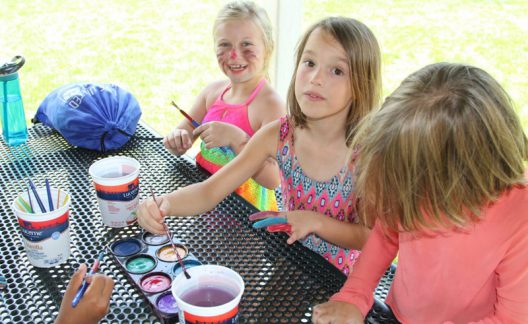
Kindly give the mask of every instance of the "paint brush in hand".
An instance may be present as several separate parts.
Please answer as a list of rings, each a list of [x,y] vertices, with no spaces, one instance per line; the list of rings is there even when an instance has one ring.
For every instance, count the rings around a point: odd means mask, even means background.
[[[82,284],[72,301],[72,307],[74,308],[77,306],[87,289],[89,284],[85,278]],[[104,251],[101,251],[99,255],[98,259],[95,260],[93,265],[88,274],[88,276],[91,276],[95,274],[98,270],[100,263],[102,260],[104,256]]]
[[[166,223],[163,224],[166,234],[169,239],[173,249],[177,257],[179,263],[182,269],[184,274],[187,279],[190,279],[191,277],[187,271],[185,266],[179,253],[173,241],[172,236]],[[151,195],[154,201],[159,208],[154,192],[151,187],[150,192],[151,190]]]
[[[195,128],[200,126],[200,123],[195,120],[183,110],[180,108],[178,106],[173,100],[171,103],[175,108],[177,108],[180,113],[192,124]]]

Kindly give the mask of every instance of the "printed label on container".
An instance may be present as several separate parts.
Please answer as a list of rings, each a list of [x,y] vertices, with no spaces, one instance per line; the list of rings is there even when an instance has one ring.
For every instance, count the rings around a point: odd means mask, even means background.
[[[191,314],[185,311],[182,311],[183,317],[185,320],[185,324],[194,324],[201,323],[199,324],[215,323],[230,324],[234,324],[238,322],[238,305],[230,311],[223,314],[218,315],[214,316],[203,316]]]
[[[95,188],[97,193],[97,197],[101,199],[112,201],[130,201],[134,200],[137,196],[139,191],[139,178],[136,179],[128,183],[122,185],[110,186],[103,185],[95,183]]]
[[[98,199],[99,207],[101,212],[103,223],[108,226],[118,228],[127,226],[136,222],[136,212],[139,201],[139,178],[134,179],[134,180],[122,185],[111,186],[94,183]]]
[[[62,215],[55,219],[42,222],[33,222],[25,221],[19,218],[19,222],[27,255],[31,263],[38,267],[52,267],[60,264],[68,258],[70,253],[70,241],[68,215],[70,213],[67,211]]]

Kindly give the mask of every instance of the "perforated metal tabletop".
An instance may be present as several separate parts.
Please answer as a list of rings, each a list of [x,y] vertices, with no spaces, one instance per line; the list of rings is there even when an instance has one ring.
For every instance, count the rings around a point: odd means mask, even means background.
[[[8,285],[0,301],[0,319],[2,323],[30,323],[53,322],[57,314],[64,291],[71,276],[80,263],[91,264],[100,251],[110,242],[139,234],[141,230],[137,224],[121,229],[111,229],[102,223],[95,192],[88,171],[89,166],[100,158],[116,155],[133,157],[141,163],[140,180],[140,200],[148,197],[148,191],[141,189],[151,187],[159,194],[167,193],[181,187],[206,179],[207,175],[190,158],[173,156],[164,149],[160,141],[151,141],[132,138],[121,150],[105,154],[69,146],[59,134],[45,126],[37,125],[29,128],[29,139],[26,145],[11,147],[0,141],[0,219],[0,275],[6,276]],[[302,323],[311,322],[311,306],[324,302],[341,287],[345,280],[345,276],[319,256],[296,243],[290,247],[286,243],[286,235],[252,229],[246,217],[256,210],[238,196],[232,194],[211,211],[198,217],[168,218],[168,224],[177,238],[186,244],[190,252],[204,263],[222,265],[238,271],[247,285],[241,301],[239,321],[245,323]],[[19,192],[24,191],[29,176],[40,187],[47,177],[53,186],[60,186],[71,194],[70,230],[71,242],[71,255],[65,264],[48,269],[32,267],[26,256],[16,218],[9,207]],[[140,291],[134,286],[110,256],[105,256],[99,271],[114,278],[115,284],[109,311],[103,322],[135,322],[160,323]],[[375,293],[378,298],[384,299],[392,280],[392,273],[388,272]],[[154,135],[141,123],[136,134],[147,137]]]

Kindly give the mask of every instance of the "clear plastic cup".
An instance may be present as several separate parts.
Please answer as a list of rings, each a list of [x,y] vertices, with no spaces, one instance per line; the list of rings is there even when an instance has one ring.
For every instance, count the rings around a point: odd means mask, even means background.
[[[186,269],[191,278],[187,279],[182,271],[173,281],[171,290],[180,310],[179,317],[180,322],[185,323],[236,323],[238,319],[238,306],[244,291],[244,282],[241,276],[236,272],[226,267],[215,265],[201,265]]]
[[[139,201],[139,177],[140,165],[138,161],[132,158],[120,156],[116,156],[102,159],[92,164],[89,169],[89,173],[92,178],[96,192],[103,223],[108,226],[116,228],[125,227],[136,222],[136,212]]]
[[[31,201],[34,213],[26,208],[30,202],[27,191],[19,194],[12,204],[12,209],[18,219],[24,245],[29,262],[36,267],[45,268],[53,267],[61,264],[66,261],[70,254],[69,208],[70,204],[70,198],[68,193],[62,189],[58,195],[59,190],[51,187],[50,189],[54,210],[50,211],[47,191],[46,188],[37,188],[36,190],[47,212],[42,212],[37,203],[33,193],[31,190]]]

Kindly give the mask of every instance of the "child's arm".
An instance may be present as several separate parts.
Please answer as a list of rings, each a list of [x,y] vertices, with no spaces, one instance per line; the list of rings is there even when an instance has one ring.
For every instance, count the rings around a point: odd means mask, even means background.
[[[173,131],[164,137],[163,143],[167,150],[173,154],[178,156],[183,154],[191,147],[198,136],[193,135],[194,128],[190,121],[185,118],[183,118]],[[225,84],[225,81],[220,81],[212,83],[205,87],[197,97],[192,107],[187,113],[196,121],[201,122],[205,116],[207,109],[207,103],[213,99],[217,94],[219,87]],[[179,114],[174,108],[174,113]]]
[[[525,222],[524,229],[519,230],[515,235],[511,237],[512,244],[496,268],[496,272],[498,276],[496,291],[497,291],[497,299],[494,306],[493,316],[482,319],[473,323],[528,323],[528,226]]]
[[[352,272],[349,276],[341,290],[331,298],[329,302],[319,305],[314,308],[314,318],[320,318],[323,314],[328,323],[347,323],[346,319],[354,319],[353,313],[348,314],[346,310],[355,311],[359,310],[364,318],[373,304],[373,292],[380,279],[393,260],[397,253],[399,244],[398,237],[398,233],[390,230],[384,233],[380,226],[376,223]],[[356,307],[349,307],[343,304],[346,303],[352,304]]]
[[[292,232],[288,240],[288,244],[292,244],[296,241],[305,237],[311,233],[317,234],[321,238],[330,243],[346,248],[350,248],[358,250],[362,249],[368,237],[370,230],[361,224],[357,224],[340,221],[317,212],[296,210],[285,213],[287,215],[288,223],[292,225]]]
[[[61,304],[58,315],[55,322],[57,324],[70,324],[68,323],[83,324],[96,323],[106,315],[114,284],[114,282],[110,277],[98,274],[92,276],[90,285],[79,303],[74,309],[72,306],[72,301],[83,281],[87,269],[85,264],[82,264],[72,277],[68,285]]]
[[[255,134],[241,154],[205,181],[185,187],[161,197],[159,208],[151,197],[139,204],[137,215],[138,223],[149,232],[164,234],[163,221],[164,216],[183,216],[200,214],[211,209],[249,178],[256,173],[266,159],[274,156],[279,133],[280,121],[271,123]]]
[[[226,146],[230,148],[237,156],[248,143],[250,137],[247,133],[238,127],[224,122],[217,121],[204,124],[194,130],[193,135],[201,138],[204,143],[206,148],[210,148]],[[256,100],[250,108],[250,112],[253,116],[253,120],[252,124],[256,131],[285,115],[285,108],[283,103],[279,97],[274,92],[263,94],[265,98]],[[253,176],[251,177],[257,182],[263,186],[272,189],[277,187],[280,183],[280,179],[278,165],[273,159],[267,159]]]

